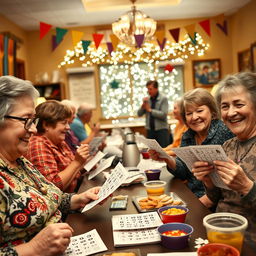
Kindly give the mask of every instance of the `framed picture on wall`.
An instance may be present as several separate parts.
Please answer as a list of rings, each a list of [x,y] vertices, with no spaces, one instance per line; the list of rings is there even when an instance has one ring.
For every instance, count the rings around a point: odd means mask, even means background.
[[[252,72],[256,72],[256,42],[252,44],[250,49],[251,51],[251,70]]]
[[[197,87],[211,87],[219,82],[220,78],[221,78],[221,74],[220,59],[208,59],[206,60],[196,60],[192,62],[193,68],[193,74],[194,86]]]
[[[241,72],[251,71],[251,58],[250,49],[246,49],[246,50],[239,52],[238,53],[238,71]]]

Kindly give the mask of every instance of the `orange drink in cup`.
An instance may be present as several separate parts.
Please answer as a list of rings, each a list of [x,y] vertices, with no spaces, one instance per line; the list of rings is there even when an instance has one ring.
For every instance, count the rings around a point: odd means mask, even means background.
[[[218,243],[227,244],[232,246],[236,248],[241,252],[244,237],[244,233],[248,225],[248,222],[246,218],[240,215],[232,213],[216,213],[210,214],[204,217],[203,223],[206,228],[207,232],[207,236],[210,243]]]
[[[154,197],[158,196],[163,195],[165,191],[165,187],[166,183],[165,181],[155,180],[153,181],[149,181],[144,183],[144,185],[146,189],[148,196]]]

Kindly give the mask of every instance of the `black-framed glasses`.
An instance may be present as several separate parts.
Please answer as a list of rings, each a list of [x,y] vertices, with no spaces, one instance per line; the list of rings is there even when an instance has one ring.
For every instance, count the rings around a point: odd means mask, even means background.
[[[24,128],[27,130],[29,130],[31,127],[33,123],[36,127],[39,121],[39,118],[38,117],[28,118],[19,117],[15,116],[7,115],[5,116],[4,117],[4,118],[13,119],[20,120],[18,121],[23,121],[24,123]]]

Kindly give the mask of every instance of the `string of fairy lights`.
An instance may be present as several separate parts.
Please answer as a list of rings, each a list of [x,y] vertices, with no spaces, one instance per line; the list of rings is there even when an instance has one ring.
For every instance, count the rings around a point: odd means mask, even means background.
[[[177,43],[171,42],[168,39],[164,48],[162,51],[160,48],[155,42],[145,42],[141,48],[131,47],[127,45],[120,43],[117,46],[116,50],[111,52],[110,55],[104,43],[96,49],[93,42],[88,48],[85,55],[84,52],[81,41],[77,44],[74,50],[67,50],[66,54],[62,62],[57,66],[60,68],[78,61],[85,67],[94,65],[107,64],[115,65],[119,63],[130,64],[139,62],[152,63],[158,60],[158,61],[172,59],[181,58],[185,60],[189,58],[189,56],[194,55],[203,56],[209,47],[209,44],[205,43],[199,33],[195,33],[194,44],[188,35],[185,35],[185,38]]]
[[[145,85],[147,81],[157,79],[159,83],[159,91],[167,97],[169,102],[169,109],[173,109],[173,102],[182,95],[183,90],[182,71],[182,66],[174,66],[173,72],[166,71],[161,67],[151,63],[136,63],[132,65],[125,64],[111,65],[100,65],[101,100],[101,107],[103,116],[107,119],[111,118],[115,118],[123,116],[136,116],[138,108],[140,107],[143,97],[147,96],[147,89]],[[118,84],[118,88],[112,88],[110,85],[114,79]],[[175,65],[175,60],[171,62]]]
[[[63,60],[59,65],[59,68],[78,62],[84,67],[98,65],[100,73],[101,99],[101,106],[102,114],[106,119],[124,116],[136,116],[138,108],[140,107],[143,97],[147,96],[147,90],[145,86],[147,81],[157,79],[159,83],[159,91],[165,95],[169,101],[169,111],[173,108],[173,102],[183,94],[183,69],[179,66],[175,66],[179,62],[183,62],[191,56],[195,55],[199,56],[203,56],[208,49],[210,45],[205,43],[200,35],[197,32],[193,40],[186,34],[185,39],[174,44],[167,40],[163,50],[154,42],[145,42],[141,48],[130,47],[124,44],[119,43],[116,49],[110,54],[104,43],[96,49],[93,42],[88,48],[85,55],[84,50],[80,41],[73,50],[67,50]],[[174,69],[170,72],[157,65],[163,61],[167,61],[173,65]],[[118,119],[111,122],[119,122]]]

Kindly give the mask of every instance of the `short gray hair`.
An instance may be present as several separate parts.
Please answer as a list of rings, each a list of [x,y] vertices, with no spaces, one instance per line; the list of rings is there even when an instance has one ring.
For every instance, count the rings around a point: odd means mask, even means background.
[[[80,105],[77,111],[77,116],[80,117],[84,115],[85,114],[90,113],[88,112],[92,111],[93,107],[92,105],[85,103],[84,103]]]
[[[238,87],[242,87],[250,94],[251,100],[254,106],[254,109],[256,109],[256,73],[246,72],[243,72],[232,75],[229,75],[224,78],[220,83],[219,81],[218,87],[215,94],[216,100],[219,106],[220,106],[221,102],[222,93],[228,90],[235,90],[237,86]]]
[[[14,105],[15,105],[15,99],[19,97],[25,96],[29,96],[33,98],[34,99],[38,97],[39,95],[38,91],[34,87],[31,82],[27,81],[11,76],[3,76],[1,77],[0,78],[0,125],[2,124],[4,120],[4,116],[9,114],[12,110]]]

